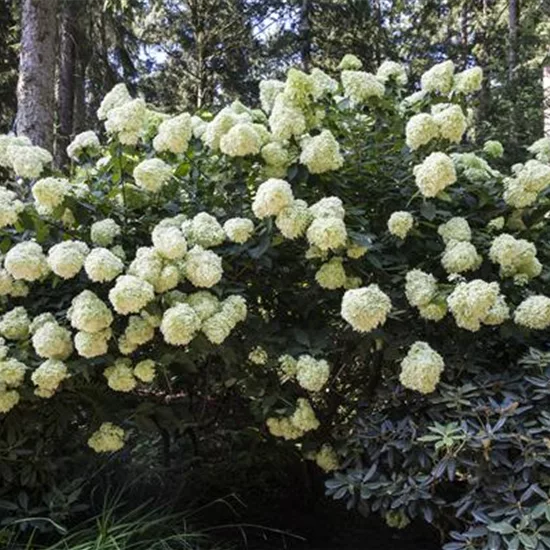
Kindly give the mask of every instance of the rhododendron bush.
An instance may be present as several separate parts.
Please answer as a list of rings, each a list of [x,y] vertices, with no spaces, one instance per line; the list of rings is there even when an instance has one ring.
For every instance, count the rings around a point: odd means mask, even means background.
[[[104,124],[104,136],[89,131],[77,136],[67,150],[72,162],[70,174],[55,173],[49,154],[22,137],[0,136],[0,163],[6,174],[0,193],[1,250],[0,291],[2,295],[0,389],[4,454],[20,451],[49,457],[68,444],[74,453],[115,453],[132,446],[140,431],[192,422],[169,411],[173,398],[192,410],[197,399],[219,410],[216,426],[230,420],[235,399],[248,410],[258,438],[273,438],[297,450],[326,472],[339,470],[328,483],[329,494],[383,515],[390,525],[403,526],[418,516],[456,533],[449,548],[503,544],[520,536],[531,537],[548,512],[544,469],[547,465],[550,424],[540,405],[547,398],[544,348],[549,326],[547,192],[550,187],[550,140],[539,140],[526,153],[525,163],[507,167],[505,151],[497,140],[474,146],[473,123],[476,90],[481,88],[482,72],[477,67],[458,73],[450,60],[424,73],[418,91],[407,95],[407,73],[398,63],[384,62],[375,75],[362,71],[356,57],[345,56],[336,74],[290,70],[285,81],[267,80],[260,84],[261,108],[252,109],[236,101],[215,113],[160,114],[119,84],[104,98],[97,115]],[[23,483],[10,471],[5,493],[18,483],[34,488],[48,474],[26,465]],[[516,500],[538,510],[524,525],[508,519]],[[512,477],[506,493],[493,489],[503,469]],[[514,416],[522,414],[536,430],[522,435]],[[497,438],[508,425],[516,448]],[[543,383],[536,384],[524,369],[534,367]],[[523,450],[529,454],[526,470],[517,465]],[[35,445],[43,428],[48,442]],[[543,392],[533,398],[533,384]]]

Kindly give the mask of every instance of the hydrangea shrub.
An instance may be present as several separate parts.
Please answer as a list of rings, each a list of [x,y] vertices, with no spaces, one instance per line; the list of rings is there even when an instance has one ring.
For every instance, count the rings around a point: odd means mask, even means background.
[[[25,418],[63,410],[55,438],[69,425],[72,445],[90,453],[114,453],[132,445],[134,434],[176,398],[193,407],[197,394],[210,406],[230,395],[246,405],[260,437],[273,437],[294,447],[325,471],[341,470],[328,484],[329,492],[366,512],[382,513],[390,525],[402,527],[416,517],[456,530],[448,549],[467,548],[471,537],[477,547],[498,548],[536,523],[509,521],[492,494],[491,474],[517,460],[517,447],[500,448],[497,439],[507,420],[514,435],[514,414],[527,414],[543,434],[548,423],[526,400],[536,382],[517,382],[518,362],[531,346],[543,348],[550,323],[550,299],[547,294],[549,143],[540,140],[530,147],[526,163],[499,170],[491,163],[506,155],[498,141],[487,142],[478,151],[471,141],[472,108],[483,77],[478,67],[457,73],[451,60],[435,66],[422,76],[420,90],[408,96],[406,69],[388,60],[374,75],[363,71],[355,56],[345,56],[336,75],[291,69],[285,81],[266,80],[260,84],[261,108],[252,109],[236,101],[215,113],[160,114],[119,84],[104,98],[98,113],[106,134],[80,133],[67,149],[73,162],[69,175],[52,172],[50,155],[21,137],[0,136],[0,165],[7,175],[0,191],[1,260],[0,273],[1,316],[0,409],[9,433],[25,434]],[[548,452],[541,435],[528,474],[506,473],[517,485],[504,499],[544,500],[545,485],[535,474]],[[538,507],[534,519],[550,512]],[[501,387],[486,382],[501,378]]]

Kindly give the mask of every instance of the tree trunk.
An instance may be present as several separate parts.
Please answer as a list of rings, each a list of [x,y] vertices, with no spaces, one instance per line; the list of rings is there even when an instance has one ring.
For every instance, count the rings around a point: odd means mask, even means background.
[[[469,15],[470,9],[468,5],[468,1],[464,0],[461,7],[460,23],[461,29],[461,39],[462,61],[462,66],[463,70],[467,68],[468,64],[469,50],[468,29],[469,23]]]
[[[58,92],[58,131],[56,137],[56,163],[59,168],[68,162],[66,148],[70,142],[73,131],[73,115],[75,91],[76,47],[76,23],[78,12],[77,2],[73,0],[66,0],[63,8],[60,29],[60,46]]]
[[[301,60],[304,71],[308,72],[311,64],[311,22],[310,15],[311,5],[309,0],[302,0],[300,15],[300,23],[299,27],[301,46]]]
[[[544,132],[544,136],[550,138],[550,64],[543,67],[543,112]]]
[[[53,147],[53,135],[55,112],[55,64],[57,29],[56,20],[58,0],[23,0],[21,20],[22,27],[19,72],[19,78],[17,90],[18,108],[16,124],[17,134],[29,137],[33,143],[51,151]]]
[[[510,114],[510,138],[512,142],[517,142],[517,130],[519,113],[517,103],[515,100],[515,90],[517,62],[518,26],[518,8],[519,0],[509,0],[509,33],[508,56],[508,89],[509,97],[512,102],[512,106]]]

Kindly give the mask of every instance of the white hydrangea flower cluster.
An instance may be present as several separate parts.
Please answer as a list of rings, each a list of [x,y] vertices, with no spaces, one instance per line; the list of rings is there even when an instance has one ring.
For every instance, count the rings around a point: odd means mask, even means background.
[[[313,68],[310,74],[310,78],[312,86],[312,95],[315,100],[317,100],[327,95],[332,95],[338,91],[338,82],[323,71],[318,68]]]
[[[226,221],[223,226],[223,229],[228,239],[233,242],[239,244],[243,244],[249,240],[253,234],[254,230],[254,225],[251,219],[236,217],[238,218],[232,218]]]
[[[131,97],[125,84],[119,83],[112,88],[104,97],[97,112],[98,119],[103,120],[107,119],[108,114],[112,109],[117,108],[131,101]]]
[[[315,174],[319,174],[331,171],[337,170],[342,167],[344,160],[340,150],[339,144],[330,130],[323,130],[320,134],[313,137],[308,136],[302,140],[302,149],[300,157],[300,162],[305,165],[310,173]]]
[[[514,312],[514,319],[515,323],[526,328],[536,330],[544,330],[550,327],[550,298],[543,295],[534,295],[527,298],[521,302]]]
[[[345,97],[347,97],[352,105],[361,105],[369,102],[372,98],[379,99],[383,97],[385,92],[385,86],[372,74],[367,72],[352,70],[343,70],[341,74],[341,79]]]
[[[408,120],[406,127],[406,144],[411,150],[415,150],[435,139],[439,136],[439,129],[438,125],[430,114],[425,113],[421,113],[415,115]]]
[[[483,75],[482,67],[476,66],[458,73],[454,75],[453,90],[466,95],[479,91],[482,87]]]
[[[17,306],[4,314],[0,319],[0,334],[5,338],[9,340],[23,340],[28,337],[30,328],[30,319],[25,308],[21,306]]]
[[[140,346],[152,340],[155,334],[155,326],[152,325],[148,317],[137,315],[130,315],[127,326],[123,334],[119,339],[119,351],[124,355],[128,355],[132,353]]]
[[[35,394],[40,397],[46,398],[50,398],[57,390],[62,381],[69,377],[69,373],[67,367],[62,361],[54,359],[49,359],[44,362],[32,373],[31,378],[36,387]]]
[[[341,306],[341,317],[350,324],[355,331],[362,332],[369,332],[380,326],[384,325],[392,306],[390,298],[375,284],[368,285],[370,286],[356,289],[347,290],[343,298]]]
[[[144,99],[138,98],[124,103],[119,106],[111,108],[107,113],[107,119],[105,122],[105,128],[108,134],[116,134],[120,142],[125,145],[136,145],[143,130],[147,119],[147,109]]]
[[[43,358],[64,361],[73,353],[73,345],[70,331],[60,325],[54,320],[43,323],[37,327],[32,336],[32,345],[37,355]]]
[[[387,223],[388,229],[391,234],[401,239],[405,239],[409,232],[412,228],[414,224],[414,219],[412,215],[408,212],[404,211],[397,211],[392,213]]]
[[[472,238],[472,233],[468,221],[462,217],[453,217],[443,224],[439,225],[438,229],[438,233],[446,244],[448,244],[452,241],[460,241],[469,242]]]
[[[221,257],[216,254],[212,251],[203,249],[201,246],[195,245],[188,253],[185,259],[184,268],[185,277],[195,286],[201,288],[210,288],[217,284],[221,279],[223,274],[222,261]]]
[[[155,226],[152,232],[152,241],[155,251],[166,260],[179,260],[183,258],[187,251],[187,241],[182,231],[178,225],[170,220],[164,220]]]
[[[190,221],[184,221],[182,225],[182,230],[190,245],[198,245],[205,249],[221,245],[225,240],[226,235],[223,228],[215,217],[205,212],[200,212]]]
[[[137,381],[134,375],[131,361],[126,358],[120,358],[115,360],[114,364],[108,367],[104,370],[103,374],[107,381],[108,386],[115,391],[127,393],[135,389],[137,385]]]
[[[51,163],[53,158],[50,152],[40,147],[23,144],[19,141],[9,144],[6,152],[11,166],[16,175],[23,178],[33,179],[39,177],[43,171],[45,165]]]
[[[22,280],[32,282],[46,276],[50,271],[47,260],[40,245],[32,241],[24,241],[13,246],[6,255],[4,262],[4,267],[14,280]]]
[[[431,393],[435,390],[445,366],[444,361],[440,354],[433,350],[428,343],[421,341],[416,341],[409,349],[407,354],[401,363],[401,371],[399,379],[402,385],[407,388],[425,394]]]
[[[193,308],[189,305],[185,303],[178,303],[164,312],[160,328],[165,341],[169,344],[176,346],[183,346],[188,344],[196,335],[201,327],[201,320]]]
[[[338,469],[340,465],[337,455],[333,448],[329,445],[325,444],[321,448],[316,454],[314,458],[316,464],[326,473],[334,471]]]
[[[47,262],[52,272],[63,279],[70,279],[78,275],[83,266],[89,250],[88,246],[82,241],[67,240],[52,246],[48,252]]]
[[[262,142],[262,137],[256,127],[252,123],[246,122],[240,122],[231,127],[228,132],[223,135],[220,140],[220,148],[221,152],[231,157],[242,157],[250,155],[256,155],[260,153]]]
[[[0,134],[0,166],[11,169],[12,165],[8,151],[9,146],[32,146],[31,140],[25,136],[18,136],[12,135]]]
[[[447,242],[446,247],[441,259],[441,263],[446,272],[450,274],[463,273],[469,271],[476,271],[481,265],[483,258],[478,253],[474,245],[470,242],[451,239]]]
[[[500,267],[500,276],[504,278],[507,277],[513,277],[516,282],[520,284],[527,282],[529,279],[539,276],[542,270],[542,266],[536,256],[537,250],[534,244],[524,239],[517,239],[511,235],[504,233],[494,238],[489,253],[489,257],[493,263],[497,263]]]
[[[212,344],[222,344],[235,328],[237,324],[245,320],[247,315],[247,307],[245,299],[241,296],[233,295],[226,298],[220,305],[219,310],[203,319],[201,331]]]
[[[280,418],[274,417],[268,418],[266,422],[268,428],[271,434],[276,437],[281,437],[287,440],[294,440],[300,438],[306,433],[317,429],[320,424],[310,403],[307,399],[299,398],[294,413],[289,417],[284,417]]]
[[[104,302],[96,295],[91,291],[85,290],[72,299],[71,306],[67,312],[67,317],[70,322],[72,327],[80,331],[91,333],[96,333],[108,328],[113,321],[113,314]]]
[[[433,119],[438,128],[438,133],[440,137],[454,143],[459,143],[461,140],[467,128],[467,120],[460,106],[455,104],[440,104],[432,107],[432,111]]]
[[[150,302],[154,299],[154,286],[147,281],[133,275],[121,275],[116,280],[115,286],[109,292],[109,299],[116,312],[122,315],[139,312]]]
[[[260,185],[256,193],[252,206],[252,210],[257,218],[262,219],[271,216],[277,216],[284,208],[293,204],[294,198],[290,184],[284,180],[271,178]]]
[[[310,245],[318,248],[323,252],[334,250],[345,247],[347,242],[347,231],[344,221],[345,211],[341,200],[336,197],[326,197],[313,205],[308,209],[314,218],[307,230],[307,239]]]
[[[0,186],[0,228],[13,225],[18,221],[19,215],[24,209],[24,205],[21,201],[17,199],[17,194],[14,192],[4,187]]]
[[[154,361],[150,359],[146,359],[137,363],[134,369],[133,373],[136,378],[142,382],[147,383],[151,383],[154,379],[156,375],[156,365]]]
[[[25,364],[13,358],[4,358],[0,363],[0,389],[11,388],[19,388],[23,382],[27,368]]]
[[[125,433],[123,429],[109,422],[104,422],[96,432],[95,431],[88,440],[88,446],[97,453],[115,452],[123,448]]]
[[[141,161],[133,170],[133,176],[138,187],[140,187],[152,193],[156,193],[160,191],[165,184],[169,181],[172,176],[172,167],[160,159],[156,158],[152,158]]]
[[[400,64],[396,62],[389,60],[385,60],[380,66],[377,71],[376,76],[378,80],[379,80],[384,84],[391,80],[395,81],[400,87],[404,87],[407,84],[408,80],[407,74],[404,67]]]
[[[447,299],[448,306],[458,326],[467,330],[474,332],[478,331],[482,324],[495,325],[503,323],[509,316],[509,309],[504,298],[500,293],[500,288],[497,282],[489,283],[479,279],[459,283]]]
[[[193,134],[193,130],[192,126],[191,117],[188,113],[184,113],[175,117],[167,119],[159,125],[157,134],[153,140],[153,146],[156,152],[164,152],[168,151],[175,154],[183,154],[188,148],[189,142]]]
[[[84,262],[84,268],[87,275],[92,282],[110,282],[123,272],[124,266],[122,260],[106,248],[99,247],[94,249],[89,253]]]
[[[74,161],[78,161],[83,153],[93,156],[99,152],[100,148],[100,144],[99,139],[95,132],[91,131],[86,131],[76,135],[66,150],[69,157]]]
[[[411,306],[418,308],[420,316],[425,320],[434,321],[439,321],[444,318],[447,312],[447,306],[445,300],[438,295],[437,281],[435,277],[418,269],[413,269],[406,274],[405,293],[408,301]]]
[[[266,113],[270,113],[274,105],[276,97],[283,91],[285,87],[285,83],[281,81],[272,79],[267,79],[261,81],[259,85],[259,91],[260,101],[262,108]]]
[[[330,366],[326,360],[317,360],[309,355],[301,355],[298,359],[295,366],[296,371],[295,374],[296,379],[299,385],[304,389],[311,392],[318,392],[323,388],[329,379],[330,371]]]
[[[516,171],[514,177],[504,178],[504,185],[505,189],[503,197],[506,203],[516,208],[524,208],[530,206],[535,203],[539,195],[550,186],[550,167],[537,160],[529,160],[525,164],[520,166]]]
[[[268,354],[265,349],[261,346],[257,346],[251,350],[248,355],[248,359],[252,364],[260,366],[266,364],[268,360]]]
[[[550,163],[550,138],[544,137],[536,141],[526,149],[533,154],[538,161],[545,163]]]
[[[102,247],[107,247],[113,244],[114,240],[121,234],[121,228],[112,218],[107,218],[93,223],[90,229],[90,238],[95,245]]]
[[[424,92],[436,92],[446,94],[450,92],[453,86],[453,80],[455,68],[452,61],[450,60],[437,64],[432,67],[421,76],[421,87]]]
[[[323,288],[330,290],[341,288],[346,284],[347,278],[342,262],[342,258],[338,257],[334,257],[329,261],[323,264],[315,274],[315,278],[318,284]]]
[[[353,54],[348,53],[343,56],[337,68],[340,70],[361,70],[363,64],[359,58]]]
[[[281,209],[277,215],[275,223],[283,236],[287,239],[293,240],[303,235],[313,219],[313,216],[310,211],[306,202],[302,200],[298,199],[293,201],[290,205]]]
[[[449,186],[456,182],[457,177],[454,165],[452,159],[444,153],[440,152],[434,152],[427,157],[421,164],[414,167],[414,172],[416,183],[422,195],[428,198],[434,197]]]

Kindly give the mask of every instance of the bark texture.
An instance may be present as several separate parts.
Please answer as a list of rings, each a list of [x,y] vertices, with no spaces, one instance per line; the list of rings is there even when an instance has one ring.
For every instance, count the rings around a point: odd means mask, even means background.
[[[60,28],[59,67],[58,92],[58,130],[56,136],[56,165],[61,166],[66,164],[68,160],[66,149],[71,140],[71,136],[73,132],[73,116],[75,93],[76,49],[76,26],[78,7],[76,0],[66,0],[63,7]]]
[[[52,151],[55,113],[55,67],[57,32],[56,20],[58,0],[23,0],[21,22],[22,28],[18,86],[17,91],[18,107],[16,124],[17,134],[29,137],[35,144]]]

